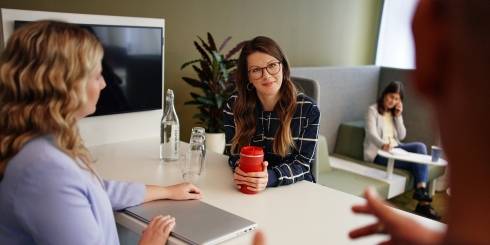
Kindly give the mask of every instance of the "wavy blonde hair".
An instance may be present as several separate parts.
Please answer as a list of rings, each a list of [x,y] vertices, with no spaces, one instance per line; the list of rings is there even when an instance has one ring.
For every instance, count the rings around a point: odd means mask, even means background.
[[[0,59],[0,180],[3,175],[9,161],[29,140],[44,135],[52,135],[58,148],[68,155],[84,168],[95,174],[92,165],[92,159],[80,136],[77,125],[78,114],[87,101],[86,85],[89,77],[103,57],[103,49],[97,38],[86,30],[71,24],[54,21],[40,21],[24,25],[12,34]]]
[[[231,141],[231,152],[237,152],[242,146],[249,145],[252,138],[256,131],[256,105],[259,100],[256,91],[248,91],[247,86],[249,83],[247,57],[256,52],[261,52],[272,56],[281,62],[283,77],[282,85],[279,91],[281,95],[273,110],[276,112],[281,122],[275,136],[273,143],[273,152],[283,157],[285,157],[290,150],[295,147],[290,126],[294,114],[296,110],[297,94],[297,90],[290,77],[290,68],[286,57],[277,43],[268,37],[258,36],[244,44],[239,57],[237,67],[237,76],[236,89],[238,93],[237,99],[234,105],[234,117],[236,125],[235,134]]]

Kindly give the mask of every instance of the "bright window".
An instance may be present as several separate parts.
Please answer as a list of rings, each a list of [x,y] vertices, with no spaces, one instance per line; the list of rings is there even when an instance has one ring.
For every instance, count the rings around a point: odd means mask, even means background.
[[[411,69],[415,68],[414,55],[414,48],[411,27],[411,22],[418,0],[385,0],[383,8],[380,30],[376,55],[376,65],[382,66]]]

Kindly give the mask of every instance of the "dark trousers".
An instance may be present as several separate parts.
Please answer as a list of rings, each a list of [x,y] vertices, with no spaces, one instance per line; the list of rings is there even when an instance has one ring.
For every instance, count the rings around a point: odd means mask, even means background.
[[[414,177],[415,181],[415,185],[422,182],[427,183],[428,181],[429,170],[428,165],[402,161],[396,160],[393,167],[407,170],[411,172]],[[418,142],[412,142],[410,143],[405,143],[398,146],[395,148],[400,148],[409,152],[421,154],[427,154],[427,149],[424,143]],[[386,166],[388,161],[388,159],[384,157],[377,155],[374,160],[374,163]]]

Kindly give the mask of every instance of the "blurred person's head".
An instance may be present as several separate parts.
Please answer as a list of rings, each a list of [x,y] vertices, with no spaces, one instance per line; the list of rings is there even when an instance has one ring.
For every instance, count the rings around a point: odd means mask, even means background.
[[[490,131],[488,127],[490,123],[490,84],[489,80],[490,56],[490,1],[472,0],[420,0],[413,22],[414,37],[416,52],[416,70],[413,83],[416,89],[424,95],[432,104],[440,130],[442,142],[449,159],[458,162],[466,158],[464,161],[471,162],[467,157],[477,157],[481,154],[485,154],[489,147]],[[466,156],[470,149],[473,154]],[[467,148],[470,141],[472,146]]]
[[[488,177],[490,173],[490,164],[488,164],[490,144],[490,83],[489,79],[490,57],[490,1],[482,0],[421,0],[414,16],[413,27],[416,55],[416,70],[413,81],[416,89],[428,99],[433,108],[445,153],[449,161],[451,194],[449,209],[449,221],[447,243],[468,244],[472,241],[488,241],[488,217],[486,217],[489,199],[485,188],[488,184]],[[472,203],[468,209],[468,201]],[[473,227],[479,223],[480,227]]]
[[[76,123],[80,118],[95,112],[95,106],[101,89],[105,86],[105,82],[101,75],[101,61],[103,54],[103,49],[96,37],[80,27],[71,24],[53,21],[40,21],[26,24],[14,32],[9,39],[0,59],[0,135],[0,176],[2,175],[8,162],[29,140],[42,135],[51,135],[59,148],[74,159],[79,159],[84,163],[83,167],[90,168],[90,156],[80,137]]]

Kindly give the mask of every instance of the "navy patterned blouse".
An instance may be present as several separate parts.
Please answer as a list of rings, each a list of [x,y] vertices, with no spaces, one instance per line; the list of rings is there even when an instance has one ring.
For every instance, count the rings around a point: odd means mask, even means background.
[[[288,185],[303,180],[315,182],[314,178],[311,172],[311,164],[315,157],[319,130],[320,112],[316,103],[309,97],[300,92],[297,96],[297,106],[290,126],[295,147],[284,157],[273,153],[273,143],[276,132],[281,122],[274,111],[264,111],[259,101],[255,109],[256,117],[256,131],[250,142],[250,145],[263,147],[265,155],[265,160],[269,162],[268,169],[268,187],[273,186]],[[231,145],[231,141],[235,134],[235,123],[233,109],[238,95],[234,94],[228,100],[224,110],[224,122],[226,138],[226,154],[229,155],[229,164],[233,171],[237,166],[237,161],[239,158],[239,152],[230,152]]]

